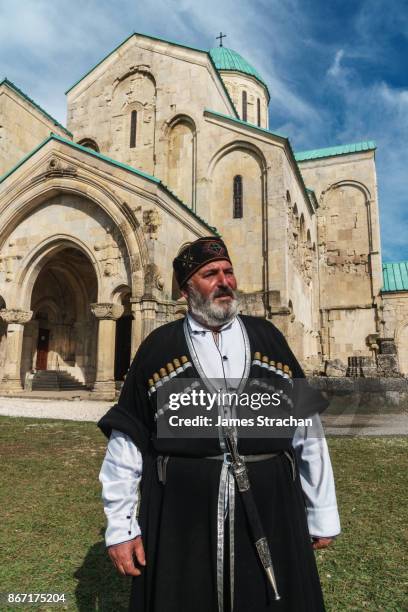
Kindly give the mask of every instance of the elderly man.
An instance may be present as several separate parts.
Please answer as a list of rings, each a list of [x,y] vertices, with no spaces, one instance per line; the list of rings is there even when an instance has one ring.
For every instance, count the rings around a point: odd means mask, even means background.
[[[210,237],[199,239],[183,248],[172,264],[180,289],[188,304],[188,316],[154,330],[140,346],[128,374],[118,402],[97,424],[110,440],[100,474],[107,522],[106,541],[110,558],[120,573],[133,576],[130,609],[140,612],[215,612],[322,611],[324,606],[313,550],[327,546],[340,531],[332,471],[325,438],[300,427],[285,437],[241,438],[220,426],[215,437],[171,439],[157,434],[158,390],[179,377],[194,378],[208,388],[212,380],[236,381],[236,388],[240,393],[261,376],[263,388],[286,388],[288,401],[294,407],[303,402],[311,413],[323,410],[327,403],[318,393],[310,390],[303,396],[289,397],[294,383],[289,379],[304,379],[304,374],[282,335],[272,323],[260,318],[238,315],[237,284],[228,251],[221,239]]]

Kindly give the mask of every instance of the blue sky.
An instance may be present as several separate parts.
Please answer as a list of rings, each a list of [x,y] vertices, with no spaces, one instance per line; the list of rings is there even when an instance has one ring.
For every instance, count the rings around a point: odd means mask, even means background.
[[[376,157],[382,233],[382,252],[384,261],[408,260],[408,210],[406,188],[408,170],[408,75],[406,60],[408,56],[408,7],[404,0],[253,0],[156,0],[141,2],[137,0],[0,0],[0,78],[6,76],[65,125],[66,114],[65,91],[134,30],[207,49],[217,44],[215,38],[221,30],[227,34],[224,44],[238,51],[259,70],[267,82],[271,93],[270,128],[288,135],[296,151],[370,139],[375,140],[378,147]]]

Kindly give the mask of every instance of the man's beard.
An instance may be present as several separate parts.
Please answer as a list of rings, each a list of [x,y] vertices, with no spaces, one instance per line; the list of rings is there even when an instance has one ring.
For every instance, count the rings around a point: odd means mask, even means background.
[[[217,288],[206,299],[192,284],[188,283],[188,303],[191,314],[200,322],[209,327],[219,327],[231,321],[237,314],[239,305],[236,292],[229,287]],[[215,303],[214,298],[228,296],[234,299],[228,302]]]

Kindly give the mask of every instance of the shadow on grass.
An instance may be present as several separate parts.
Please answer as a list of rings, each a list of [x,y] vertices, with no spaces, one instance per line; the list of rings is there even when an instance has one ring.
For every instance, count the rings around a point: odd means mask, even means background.
[[[75,595],[77,608],[80,612],[91,612],[96,611],[113,612],[124,612],[128,610],[131,584],[131,578],[122,576],[118,574],[107,554],[104,539],[90,547],[85,557],[81,567],[73,574],[78,581],[75,591]],[[101,530],[102,537],[105,530]]]

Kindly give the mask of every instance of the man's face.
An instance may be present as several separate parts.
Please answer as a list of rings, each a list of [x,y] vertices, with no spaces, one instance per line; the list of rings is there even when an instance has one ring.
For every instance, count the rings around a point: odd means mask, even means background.
[[[237,311],[237,303],[236,292],[237,284],[232,266],[228,260],[222,260],[221,261],[211,262],[199,269],[191,278],[187,283],[187,287],[182,290],[182,294],[188,301],[191,312],[202,322],[210,326],[220,326],[232,319],[235,315]]]

